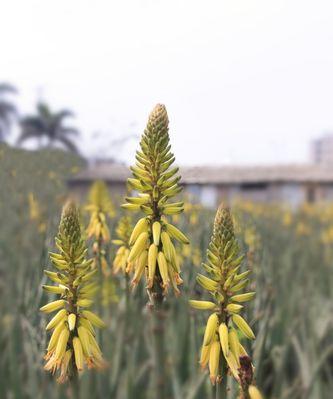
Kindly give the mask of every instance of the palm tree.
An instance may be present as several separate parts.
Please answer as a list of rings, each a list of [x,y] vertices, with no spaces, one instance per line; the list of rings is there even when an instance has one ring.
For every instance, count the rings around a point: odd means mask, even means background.
[[[20,123],[21,127],[21,132],[17,142],[20,144],[24,141],[33,138],[39,139],[41,141],[45,138],[47,142],[46,147],[54,147],[58,144],[70,151],[77,153],[78,151],[70,136],[79,134],[79,130],[72,127],[68,127],[64,125],[64,119],[74,116],[72,112],[66,109],[53,113],[45,102],[39,102],[37,105],[37,111],[36,115],[29,115],[23,118]]]
[[[8,94],[15,93],[17,92],[15,88],[12,85],[4,83],[0,83],[0,142],[4,141],[5,137],[9,134],[10,128],[14,118],[17,116],[17,109],[13,104],[6,100],[5,96]]]

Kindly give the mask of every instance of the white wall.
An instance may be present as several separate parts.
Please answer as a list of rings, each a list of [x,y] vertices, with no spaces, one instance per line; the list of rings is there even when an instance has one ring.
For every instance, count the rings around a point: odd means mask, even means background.
[[[280,186],[280,198],[276,198],[278,202],[279,201],[285,202],[289,204],[293,207],[296,207],[300,205],[306,201],[306,191],[302,186],[302,185],[295,183],[286,183]]]
[[[216,186],[212,185],[206,185],[208,186],[203,186],[201,187],[200,198],[201,203],[205,206],[213,208],[216,207],[217,202],[218,198],[218,190]]]

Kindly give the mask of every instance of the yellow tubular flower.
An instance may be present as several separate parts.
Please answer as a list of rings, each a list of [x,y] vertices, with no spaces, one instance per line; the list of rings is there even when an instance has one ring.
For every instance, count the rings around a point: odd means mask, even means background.
[[[221,348],[220,344],[216,339],[211,345],[210,353],[209,358],[209,363],[210,379],[212,384],[215,385],[216,381],[218,377],[219,365]]]
[[[210,315],[207,321],[206,329],[205,332],[203,345],[209,345],[211,342],[217,331],[218,323],[218,317],[216,313],[212,313],[214,314]]]
[[[142,232],[137,239],[130,252],[128,259],[129,261],[133,261],[137,259],[145,249],[146,247],[147,242],[148,238],[148,232]]]
[[[46,328],[46,330],[48,330],[52,329],[57,326],[60,322],[65,320],[67,317],[67,312],[65,309],[61,309],[50,321],[47,325]]]
[[[93,300],[85,297],[97,286],[93,280],[96,274],[92,268],[92,262],[86,259],[86,246],[82,239],[77,210],[74,203],[70,202],[64,207],[59,228],[59,232],[55,242],[60,253],[51,253],[50,258],[54,266],[62,272],[57,274],[61,280],[61,284],[53,286],[42,286],[47,292],[58,293],[61,298],[43,306],[40,310],[46,313],[57,311],[56,314],[46,326],[47,330],[53,330],[47,350],[45,369],[53,373],[60,371],[58,382],[63,383],[70,377],[75,370],[82,371],[85,363],[90,367],[98,367],[103,364],[100,353],[95,356],[97,343],[89,341],[89,334],[84,342],[86,350],[82,350],[83,345],[80,335],[80,329],[84,328],[90,334],[95,334],[90,322],[99,327],[104,327],[104,322],[92,312],[84,309],[92,305]],[[55,282],[52,272],[45,273]],[[50,287],[59,288],[62,290],[51,290]],[[93,345],[95,350],[90,349]]]
[[[168,128],[169,121],[165,106],[158,104],[153,110],[149,117],[148,122],[140,143],[140,149],[136,154],[136,165],[130,168],[134,177],[127,180],[130,188],[139,192],[138,197],[126,197],[127,203],[122,205],[124,209],[144,212],[145,216],[139,220],[133,230],[129,240],[130,250],[128,261],[134,264],[136,269],[144,266],[138,260],[144,251],[149,251],[144,267],[146,274],[139,268],[135,273],[134,284],[138,284],[138,280],[144,273],[147,278],[147,285],[149,292],[156,292],[162,290],[164,296],[170,284],[179,293],[177,286],[182,283],[179,273],[179,266],[173,240],[178,241],[182,244],[188,244],[189,242],[185,235],[168,221],[167,215],[175,215],[183,212],[183,202],[170,202],[171,198],[180,193],[181,188],[178,184],[180,178],[177,174],[179,169],[172,166],[176,158],[170,151]]]
[[[233,223],[229,209],[221,205],[218,210],[215,219],[212,237],[207,252],[207,260],[202,266],[208,275],[198,274],[197,281],[212,297],[214,301],[198,300],[191,300],[190,305],[197,309],[208,310],[213,309],[214,313],[209,316],[203,341],[200,363],[205,366],[207,362],[208,345],[211,345],[209,360],[210,377],[213,384],[225,378],[227,374],[220,376],[221,370],[229,370],[243,390],[243,382],[238,373],[242,373],[242,356],[249,359],[244,349],[239,342],[239,335],[251,339],[255,338],[251,328],[242,316],[238,314],[242,311],[243,305],[254,297],[254,292],[244,293],[239,292],[247,285],[249,272],[245,271],[239,272],[244,257],[240,255],[239,247],[235,237]],[[250,361],[249,366],[252,374],[252,365]],[[216,359],[220,359],[217,366]],[[221,350],[222,356],[219,356]]]
[[[105,327],[105,323],[95,314],[93,312],[85,310],[84,309],[81,313],[81,317],[85,318],[91,322],[94,325],[99,328],[103,328]]]
[[[207,365],[209,360],[210,354],[211,345],[203,345],[201,349],[200,364],[203,370]]]
[[[229,336],[228,327],[225,323],[221,323],[219,327],[219,334],[220,342],[224,355],[227,356],[229,355]]]
[[[210,301],[206,301],[190,300],[189,303],[192,307],[196,309],[207,310],[211,310],[215,308],[216,308],[216,304]]]
[[[148,251],[146,250],[144,250],[140,255],[136,262],[136,266],[134,276],[132,282],[133,285],[137,285],[140,280],[146,266],[148,257]]]
[[[41,311],[47,313],[49,313],[59,309],[63,308],[65,304],[65,301],[63,300],[57,300],[52,302],[40,308]]]
[[[62,331],[62,330],[66,328],[64,321],[63,322],[58,324],[55,328],[50,339],[49,344],[47,349],[48,353],[51,353],[55,348],[57,344],[59,336]]]
[[[76,322],[76,314],[72,313],[70,314],[69,314],[68,318],[68,322],[69,330],[72,331],[74,330]]]
[[[65,353],[69,337],[69,330],[67,328],[63,329],[59,337],[56,348],[55,353],[55,360],[56,362],[63,358],[63,357]]]
[[[263,399],[263,397],[257,387],[253,385],[250,385],[248,391],[250,399]]]
[[[78,371],[82,371],[84,367],[84,358],[83,351],[80,339],[78,337],[74,337],[73,340],[73,344],[75,359],[76,366],[78,370]]]
[[[67,350],[64,355],[63,358],[60,369],[60,375],[58,379],[56,380],[60,383],[63,383],[67,381],[68,379],[68,370],[72,356],[72,350]]]
[[[234,329],[231,329],[229,333],[228,338],[230,345],[230,349],[234,356],[237,362],[239,363],[239,359],[241,355],[241,349],[237,333]]]
[[[154,280],[153,281],[155,274],[157,259],[158,252],[158,248],[154,243],[150,245],[148,253],[148,285],[147,283],[148,288],[152,288]]]

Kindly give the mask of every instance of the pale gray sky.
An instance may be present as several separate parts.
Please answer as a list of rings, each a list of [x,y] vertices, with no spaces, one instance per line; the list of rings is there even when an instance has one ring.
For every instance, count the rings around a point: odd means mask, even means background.
[[[101,149],[102,156],[110,153],[110,136],[118,137],[126,133],[142,133],[150,109],[158,102],[165,103],[169,112],[171,141],[179,164],[256,163],[271,163],[307,160],[309,139],[333,128],[333,0],[56,0],[4,0],[1,5],[0,42],[1,53],[0,80],[10,81],[19,88],[18,104],[23,113],[32,111],[36,99],[41,96],[55,108],[68,107],[75,111],[77,118],[74,122],[83,132],[82,148],[87,155]],[[137,142],[133,141],[118,153],[122,160],[132,161]],[[91,139],[93,132],[100,132],[99,138]]]

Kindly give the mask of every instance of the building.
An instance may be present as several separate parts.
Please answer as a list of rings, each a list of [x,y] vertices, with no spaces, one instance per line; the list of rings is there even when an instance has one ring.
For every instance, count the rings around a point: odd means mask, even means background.
[[[314,164],[320,164],[333,165],[333,134],[327,134],[317,139],[312,142],[311,149],[311,158]]]
[[[237,200],[248,200],[257,202],[286,203],[294,207],[306,202],[333,201],[333,167],[322,164],[305,164],[303,165],[291,165],[236,167],[226,166],[214,167],[208,166],[186,167],[180,168],[181,182],[184,186],[185,192],[190,194],[205,206],[214,207],[222,200],[231,203]],[[122,196],[126,195],[126,179],[131,175],[128,167],[122,164],[103,162],[89,167],[71,179],[68,183],[73,193],[80,197],[85,195],[92,182],[96,180],[102,180],[106,182],[114,195]]]

